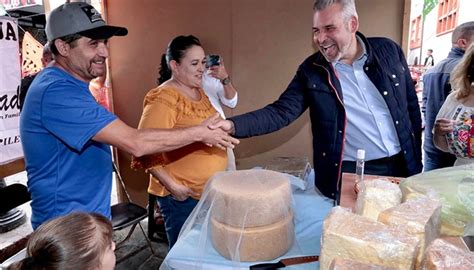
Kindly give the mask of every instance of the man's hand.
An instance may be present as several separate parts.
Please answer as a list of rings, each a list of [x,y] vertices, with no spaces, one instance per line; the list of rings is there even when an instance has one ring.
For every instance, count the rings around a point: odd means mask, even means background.
[[[223,128],[219,128],[220,122],[225,120],[221,119],[218,113],[210,117],[204,121],[198,126],[199,130],[199,135],[202,137],[201,141],[209,146],[216,146],[222,149],[230,148],[234,148],[236,144],[240,141],[230,136],[229,135],[227,130]],[[216,126],[212,128],[215,124]]]
[[[447,134],[453,131],[454,125],[454,121],[449,119],[444,118],[440,118],[435,121],[434,130],[434,135],[438,136],[442,136]]]
[[[216,119],[216,120],[208,125],[209,128],[214,130],[215,129],[220,129],[228,133],[229,134],[234,134],[235,131],[233,122],[229,120],[220,119]]]

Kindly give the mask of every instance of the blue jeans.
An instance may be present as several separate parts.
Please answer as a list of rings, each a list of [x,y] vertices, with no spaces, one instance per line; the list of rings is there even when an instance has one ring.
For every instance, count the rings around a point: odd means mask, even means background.
[[[199,201],[190,197],[183,201],[179,201],[175,199],[170,195],[163,197],[157,197],[157,202],[164,220],[164,223],[169,245],[169,250],[176,242],[180,231],[184,223]]]
[[[453,166],[456,159],[456,157],[452,154],[439,151],[437,152],[432,152],[424,151],[424,169],[423,171],[425,172],[436,169],[448,167],[452,167]]]

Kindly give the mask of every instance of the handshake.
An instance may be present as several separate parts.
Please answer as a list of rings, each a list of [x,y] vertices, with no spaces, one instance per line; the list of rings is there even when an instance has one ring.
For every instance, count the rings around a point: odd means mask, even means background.
[[[235,145],[239,144],[239,140],[234,138],[228,134],[234,134],[234,126],[232,121],[222,119],[218,113],[210,117],[197,126],[198,130],[197,135],[200,141],[211,147],[216,146],[222,149],[230,148],[234,149]]]

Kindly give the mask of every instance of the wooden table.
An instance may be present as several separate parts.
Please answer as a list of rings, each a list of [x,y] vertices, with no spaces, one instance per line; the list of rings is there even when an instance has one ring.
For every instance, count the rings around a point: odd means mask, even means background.
[[[351,173],[343,173],[342,182],[340,204],[343,207],[354,209],[357,198],[357,195],[354,190],[356,179],[356,175]],[[364,181],[368,181],[381,178],[385,178],[389,180],[394,183],[398,183],[405,178],[395,177],[382,176],[372,175],[364,175]]]

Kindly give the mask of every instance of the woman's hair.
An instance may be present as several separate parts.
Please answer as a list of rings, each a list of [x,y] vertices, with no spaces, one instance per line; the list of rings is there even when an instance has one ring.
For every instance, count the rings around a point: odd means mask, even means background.
[[[100,268],[102,258],[106,250],[111,247],[113,229],[110,221],[102,215],[77,212],[61,217],[52,220],[40,226],[31,236],[27,244],[27,257],[9,267],[8,269],[21,270],[25,269],[32,270],[41,270],[46,269],[50,270],[75,269],[89,269]]]
[[[198,38],[192,35],[186,36],[177,36],[169,43],[165,54],[162,55],[159,72],[159,77],[156,83],[159,85],[171,78],[172,74],[169,65],[170,61],[174,60],[179,63],[185,54],[188,49],[194,46],[202,46]]]
[[[468,97],[472,88],[472,83],[474,82],[474,78],[470,77],[473,76],[470,74],[474,64],[474,43],[469,46],[469,47],[466,51],[463,57],[453,70],[450,77],[450,81],[452,88],[456,93],[456,99],[459,100]]]

